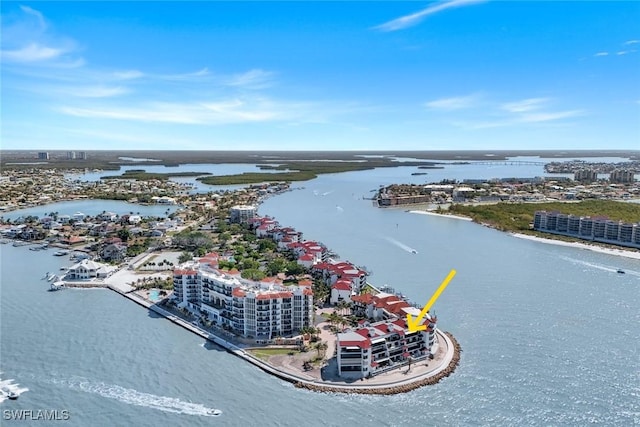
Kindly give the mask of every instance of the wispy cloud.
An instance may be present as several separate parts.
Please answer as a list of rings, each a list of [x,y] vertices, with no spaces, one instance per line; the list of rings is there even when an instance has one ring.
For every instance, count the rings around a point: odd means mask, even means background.
[[[535,97],[512,101],[499,103],[487,101],[483,103],[482,109],[475,109],[464,119],[457,118],[452,122],[455,126],[470,130],[515,126],[527,124],[562,123],[564,119],[568,119],[585,115],[585,111],[577,109],[566,110],[558,110],[551,108],[552,102],[550,98]]]
[[[452,111],[456,110],[467,109],[476,106],[478,102],[480,97],[476,93],[471,95],[454,97],[444,98],[433,100],[425,103],[425,106],[430,109],[446,111]]]
[[[435,3],[417,12],[397,18],[377,26],[374,29],[386,32],[397,31],[417,25],[426,17],[448,9],[456,8],[473,4],[482,3],[486,2],[488,0],[450,0]]]
[[[34,66],[44,66],[72,68],[84,64],[83,60],[74,54],[77,50],[77,44],[72,40],[58,35],[49,29],[45,19],[41,12],[27,6],[20,6],[21,12],[8,18],[3,17],[2,30],[3,36],[1,40],[2,46],[0,52],[2,61],[17,66],[27,67]]]
[[[28,6],[21,5],[20,8],[24,13],[34,16],[40,26],[41,30],[46,30],[47,26],[46,22],[42,13]]]
[[[140,71],[136,70],[125,70],[127,71],[122,71],[114,72],[113,75],[116,79],[123,80],[128,80],[137,79],[143,77],[144,75],[145,74]]]
[[[44,46],[37,43],[31,43],[17,50],[2,50],[1,54],[4,61],[25,63],[26,62],[34,62],[48,60],[56,58],[63,54],[65,50]]]
[[[221,100],[189,103],[185,102],[158,102],[148,103],[136,106],[125,106],[121,105],[109,106],[86,107],[64,106],[57,109],[61,113],[77,117],[111,119],[145,122],[155,122],[197,125],[217,125],[252,122],[278,121],[292,119],[305,115],[305,105],[301,103],[292,103],[256,98],[246,100],[244,99],[233,98]]]
[[[227,80],[227,85],[234,86],[255,89],[261,89],[270,86],[272,77],[274,73],[260,69],[252,69],[246,72],[232,76]]]
[[[624,41],[624,45],[631,45],[640,43],[640,40],[629,40],[625,42]]]
[[[520,122],[536,123],[553,121],[557,121],[563,119],[582,116],[586,113],[582,110],[569,110],[565,111],[545,112],[536,112],[523,114],[515,119]]]
[[[608,52],[602,51],[603,52],[598,52],[595,54],[593,55],[596,57],[604,56],[608,56],[609,54]]]
[[[123,95],[129,93],[129,89],[122,87],[91,86],[87,87],[81,87],[73,88],[68,91],[71,95],[82,98],[105,98],[118,96]]]
[[[540,108],[544,104],[549,101],[547,98],[529,98],[513,102],[505,103],[501,105],[501,109],[513,113],[521,113],[536,110]]]

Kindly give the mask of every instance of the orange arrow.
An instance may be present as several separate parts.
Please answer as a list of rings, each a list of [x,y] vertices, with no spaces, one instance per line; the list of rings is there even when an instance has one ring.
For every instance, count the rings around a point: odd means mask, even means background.
[[[407,313],[407,325],[409,332],[413,332],[422,330],[426,330],[426,325],[420,323],[427,313],[431,307],[436,301],[447,286],[456,273],[456,270],[452,269],[448,275],[443,281],[427,303],[416,318],[414,320],[411,315]]]

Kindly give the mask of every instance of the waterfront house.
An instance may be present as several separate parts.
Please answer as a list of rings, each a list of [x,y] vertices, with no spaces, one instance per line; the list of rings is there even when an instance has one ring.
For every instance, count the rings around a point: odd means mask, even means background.
[[[84,259],[76,264],[69,268],[63,279],[82,280],[87,280],[95,278],[104,278],[109,276],[114,270],[114,268],[104,264],[94,261],[88,259]]]

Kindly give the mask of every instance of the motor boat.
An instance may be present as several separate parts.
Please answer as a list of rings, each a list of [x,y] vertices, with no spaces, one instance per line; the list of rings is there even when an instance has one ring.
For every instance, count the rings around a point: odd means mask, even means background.
[[[617,272],[619,274],[625,274],[625,271],[621,269],[618,269]]]
[[[8,399],[13,400],[17,400],[17,399],[19,395],[16,393],[6,388],[4,388],[3,387],[2,392]]]
[[[218,409],[213,409],[208,411],[208,414],[214,416],[218,416],[222,414],[222,411]]]

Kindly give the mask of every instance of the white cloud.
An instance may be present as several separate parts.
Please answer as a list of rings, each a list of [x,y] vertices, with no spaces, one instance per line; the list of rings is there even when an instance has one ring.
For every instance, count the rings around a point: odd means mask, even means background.
[[[580,116],[584,115],[584,111],[580,110],[570,110],[566,111],[544,112],[527,113],[523,114],[517,118],[518,123],[519,122],[537,123],[541,122],[556,121],[562,119]]]
[[[267,71],[260,69],[253,69],[243,73],[237,74],[228,79],[227,83],[231,86],[236,86],[257,89],[269,86],[271,77],[274,76],[272,72]]]
[[[57,110],[68,115],[79,117],[113,119],[146,122],[157,122],[183,124],[216,125],[253,122],[275,121],[293,118],[305,113],[303,104],[295,104],[258,99],[245,100],[237,99],[227,99],[223,101],[191,103],[169,102],[156,102],[133,107],[129,106],[97,107],[62,107]]]
[[[474,95],[455,97],[443,98],[427,102],[425,105],[428,108],[436,110],[452,111],[454,110],[467,109],[476,106],[478,102],[479,96],[474,94]]]
[[[11,62],[18,62],[22,63],[44,61],[56,58],[63,54],[65,50],[44,46],[37,43],[30,43],[30,44],[20,49],[14,50],[2,50],[2,59]]]
[[[114,72],[113,75],[116,79],[127,80],[142,78],[145,74],[137,70],[126,70],[128,71],[124,71]]]
[[[69,91],[71,95],[78,97],[85,98],[102,98],[113,97],[125,94],[129,92],[129,90],[123,87],[89,86],[91,87],[81,87],[75,88]]]
[[[452,124],[469,130],[516,126],[520,126],[524,124],[563,123],[561,120],[585,115],[585,111],[576,109],[555,111],[548,108],[550,102],[550,98],[528,98],[510,102],[505,102],[491,106],[486,103],[481,110],[475,111],[477,119],[463,120],[457,120]]]
[[[513,113],[520,113],[539,109],[549,100],[545,98],[531,98],[518,101],[502,104],[501,108],[506,111]]]
[[[448,9],[460,7],[478,3],[482,3],[487,0],[451,0],[436,3],[412,14],[403,16],[374,27],[375,29],[386,32],[401,30],[416,25],[422,21],[425,17]]]
[[[597,57],[602,56],[608,56],[609,54],[609,53],[604,51],[602,52],[597,52],[597,53],[593,55]]]
[[[34,9],[28,6],[20,5],[21,10],[27,14],[34,16],[37,20],[41,30],[45,30],[47,26],[44,18],[41,12]]]
[[[624,45],[629,45],[636,44],[640,43],[640,40],[629,40],[625,42],[624,41]]]

